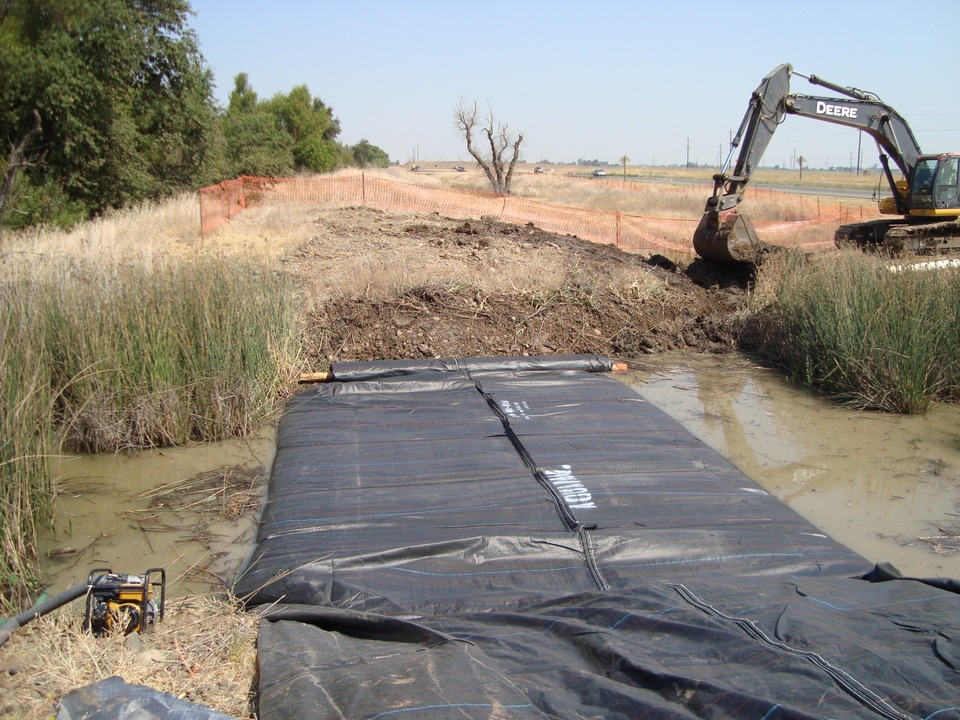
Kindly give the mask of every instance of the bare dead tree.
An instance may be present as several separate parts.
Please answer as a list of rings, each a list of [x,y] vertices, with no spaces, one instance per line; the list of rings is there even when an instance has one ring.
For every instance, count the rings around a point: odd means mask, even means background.
[[[491,109],[484,126],[480,126],[477,105],[475,101],[470,108],[461,103],[455,110],[455,123],[461,134],[465,139],[468,152],[476,160],[483,170],[494,192],[500,194],[510,194],[510,189],[513,171],[519,157],[520,148],[523,138],[522,132],[514,139],[508,131],[508,126],[497,122]],[[478,132],[486,136],[490,151],[481,150],[476,146],[474,135]],[[512,155],[508,165],[504,155],[512,146]]]
[[[15,181],[21,171],[36,164],[39,160],[29,154],[28,148],[33,138],[41,132],[41,120],[38,111],[34,108],[33,113],[34,123],[30,130],[25,133],[16,144],[12,145],[10,153],[3,168],[2,179],[0,183],[0,227],[2,227],[2,220],[6,212],[15,199]]]

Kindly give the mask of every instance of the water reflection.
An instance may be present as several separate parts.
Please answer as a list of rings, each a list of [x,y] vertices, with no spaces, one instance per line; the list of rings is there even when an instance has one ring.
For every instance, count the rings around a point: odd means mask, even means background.
[[[55,592],[84,581],[92,567],[110,567],[116,572],[139,575],[151,567],[165,566],[171,596],[209,591],[223,580],[231,581],[237,569],[252,550],[256,531],[256,513],[237,516],[227,507],[217,512],[217,501],[229,502],[229,495],[211,478],[212,486],[185,505],[174,498],[167,500],[150,492],[169,486],[181,488],[200,474],[219,474],[225,466],[234,466],[243,477],[266,476],[271,466],[276,442],[274,428],[267,428],[255,437],[208,444],[133,453],[69,456],[60,459],[56,468],[60,490],[53,527],[41,537],[42,569],[49,588]],[[264,481],[251,490],[262,496]]]
[[[913,417],[857,411],[841,408],[785,383],[775,372],[755,367],[737,357],[668,355],[637,361],[625,381],[738,466],[744,473],[830,535],[873,562],[890,561],[908,575],[960,577],[960,551],[952,551],[960,542],[954,534],[960,531],[960,407],[937,406],[925,417]]]

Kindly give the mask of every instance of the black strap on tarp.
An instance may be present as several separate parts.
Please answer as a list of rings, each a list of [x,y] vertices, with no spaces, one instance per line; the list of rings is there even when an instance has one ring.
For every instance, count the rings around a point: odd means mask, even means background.
[[[578,520],[561,494],[548,479],[543,469],[539,467],[513,428],[509,419],[495,399],[485,391],[480,379],[475,382],[478,391],[484,398],[503,425],[505,433],[524,462],[530,469],[535,479],[553,498],[562,521],[569,531],[576,534],[583,550],[584,559],[592,577],[601,591],[610,587],[604,578],[587,532],[596,528],[595,524],[586,524]]]

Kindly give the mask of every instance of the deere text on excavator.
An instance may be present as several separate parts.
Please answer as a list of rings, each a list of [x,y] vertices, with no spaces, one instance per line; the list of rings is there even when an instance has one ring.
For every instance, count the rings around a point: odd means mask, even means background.
[[[692,241],[699,256],[721,262],[759,263],[773,247],[759,240],[751,220],[737,211],[747,185],[779,124],[789,115],[797,115],[860,129],[876,140],[880,161],[891,194],[880,198],[879,213],[892,217],[839,226],[834,234],[837,247],[856,247],[897,255],[905,251],[927,254],[960,248],[960,188],[960,152],[923,155],[908,123],[873,93],[833,84],[814,75],[797,74],[788,63],[771,70],[752,94],[745,115],[731,143],[731,150],[742,148],[731,174],[726,173],[730,158],[714,179],[714,188]],[[791,75],[797,75],[844,96],[840,98],[804,95],[789,92]]]

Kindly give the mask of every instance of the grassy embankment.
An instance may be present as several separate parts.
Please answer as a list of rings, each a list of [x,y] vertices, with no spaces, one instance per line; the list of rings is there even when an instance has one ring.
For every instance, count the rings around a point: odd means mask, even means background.
[[[0,280],[0,428],[0,496],[4,505],[0,533],[0,614],[22,606],[36,585],[35,533],[49,517],[55,488],[48,469],[48,458],[61,451],[116,451],[135,447],[165,446],[246,434],[256,429],[273,414],[296,372],[298,342],[293,297],[288,281],[273,268],[253,257],[231,258],[199,247],[177,248],[177,240],[157,241],[157,223],[163,223],[165,210],[138,210],[125,217],[131,235],[123,238],[123,222],[106,221],[66,233],[43,233],[5,238],[5,274]]]

